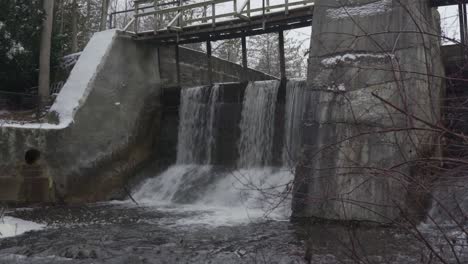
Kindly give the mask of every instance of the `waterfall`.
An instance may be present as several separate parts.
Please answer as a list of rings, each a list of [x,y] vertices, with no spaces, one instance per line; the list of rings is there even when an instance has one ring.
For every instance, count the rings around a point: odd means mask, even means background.
[[[179,125],[177,153],[177,164],[210,164],[215,143],[214,124],[216,104],[219,96],[219,84],[212,87],[208,86],[204,86],[182,89],[181,94],[181,101],[179,113],[180,118]]]
[[[302,100],[306,95],[306,80],[292,80],[287,82],[286,91],[285,122],[285,131],[283,151],[283,165],[289,168],[294,168],[299,160],[301,152],[301,134],[300,134],[305,108]]]
[[[241,123],[240,122],[241,136],[238,146],[240,156],[238,163],[238,167],[243,168],[267,166],[271,164],[275,117],[275,112],[278,92],[280,83],[277,81],[265,81],[263,82],[252,82],[247,86],[244,98]]]
[[[205,86],[183,89],[181,93],[181,102],[179,112],[179,126],[176,164],[158,176],[147,180],[133,193],[133,197],[142,204],[157,206],[167,204],[177,204],[180,209],[190,205],[190,209],[212,210],[216,211],[210,219],[224,218],[249,220],[267,215],[274,218],[287,219],[290,214],[290,184],[294,176],[290,169],[272,166],[277,100],[280,82],[276,81],[250,82],[245,90],[243,99],[233,95],[233,90],[226,90],[224,85]],[[285,143],[295,149],[300,147],[296,131],[301,122],[301,108],[295,105],[301,97],[303,83],[296,82],[288,86],[292,87],[287,96],[285,124],[286,134]],[[231,152],[236,148],[238,152],[237,169],[229,166],[215,165],[215,156],[226,151]],[[226,127],[233,129],[236,125],[227,122],[237,122],[239,131],[225,131]],[[239,83],[236,92],[243,91]],[[227,145],[226,139],[234,141]],[[226,133],[230,133],[226,138]]]

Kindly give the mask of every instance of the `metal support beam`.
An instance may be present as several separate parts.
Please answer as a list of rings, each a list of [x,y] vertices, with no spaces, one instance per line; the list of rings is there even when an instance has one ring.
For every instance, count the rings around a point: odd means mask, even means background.
[[[285,59],[284,40],[284,33],[283,31],[279,31],[279,44],[280,68],[281,80],[286,79],[286,67]]]
[[[242,81],[248,81],[248,67],[247,50],[246,37],[244,36],[243,35],[241,39],[242,51],[242,60],[243,72]]]
[[[181,83],[181,79],[180,62],[180,54],[179,45],[175,45],[175,49],[176,65],[177,83],[180,87]]]
[[[208,79],[210,84],[214,83],[213,82],[212,69],[212,50],[211,41],[207,41],[206,43],[207,53],[207,61]]]

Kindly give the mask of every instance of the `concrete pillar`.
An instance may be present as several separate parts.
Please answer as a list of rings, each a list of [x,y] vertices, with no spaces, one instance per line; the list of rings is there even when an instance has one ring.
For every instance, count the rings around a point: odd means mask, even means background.
[[[410,212],[417,212],[417,208],[422,208],[425,193],[413,195],[415,187],[424,188],[419,180],[428,176],[425,170],[403,163],[434,152],[433,135],[427,132],[407,130],[411,127],[425,127],[410,116],[403,114],[397,108],[434,123],[441,117],[439,103],[442,80],[431,76],[443,74],[438,38],[432,35],[438,27],[437,22],[428,0],[381,0],[377,1],[361,0],[350,1],[330,0],[317,0],[315,6],[308,74],[308,92],[303,101],[306,110],[303,117],[305,121],[301,131],[303,144],[301,164],[297,167],[294,187],[293,218],[314,217],[338,220],[365,220],[383,222],[391,222],[401,215],[400,209]],[[416,33],[420,30],[431,33],[427,35]]]

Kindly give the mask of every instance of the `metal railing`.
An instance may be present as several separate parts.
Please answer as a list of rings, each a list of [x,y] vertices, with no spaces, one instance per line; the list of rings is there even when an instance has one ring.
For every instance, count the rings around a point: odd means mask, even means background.
[[[291,11],[297,8],[312,6],[314,5],[315,0],[284,0],[279,4],[270,5],[270,0],[253,1],[249,0],[209,0],[197,3],[187,3],[187,0],[180,0],[167,3],[163,3],[159,0],[141,0],[135,2],[132,19],[123,29],[124,31],[136,34],[143,32],[154,31],[155,35],[162,32],[177,32],[182,31],[186,28],[194,26],[211,25],[215,28],[218,22],[234,20],[248,21],[254,17],[266,16],[273,13],[284,13],[286,16]],[[148,25],[151,25],[151,29],[148,29]],[[121,11],[121,13],[131,11]]]

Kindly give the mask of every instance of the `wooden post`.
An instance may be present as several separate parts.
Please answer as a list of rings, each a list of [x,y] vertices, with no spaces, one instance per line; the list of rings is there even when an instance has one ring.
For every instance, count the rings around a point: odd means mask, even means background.
[[[465,42],[463,43],[464,45],[468,44],[468,18],[466,12],[467,14],[466,9],[466,4],[463,4],[463,22],[464,20],[463,24],[465,27],[463,31],[465,34]]]
[[[465,48],[464,46],[466,43],[466,29],[464,7],[463,9],[464,4],[459,4],[458,7],[459,11],[459,15],[460,33],[460,41],[462,45],[461,49],[462,57],[465,58],[466,56]]]
[[[183,26],[183,11],[182,9],[179,11],[180,15],[178,21],[178,26],[182,28]],[[178,6],[181,7],[183,4],[183,0],[179,0]]]
[[[286,0],[285,1],[285,14],[288,15],[289,13],[289,3],[288,2],[290,1]]]
[[[237,0],[233,0],[233,2],[234,14],[236,15],[238,10],[237,9]]]
[[[138,16],[139,8],[139,4],[137,3],[135,3],[135,9],[134,14],[135,12],[134,28],[134,32],[137,33],[138,33],[138,27],[139,21]]]
[[[463,5],[461,4],[458,5],[459,12],[459,16],[460,32],[460,39],[462,44],[465,44],[465,40],[464,27],[465,29],[464,22]]]
[[[216,6],[213,2],[212,7],[212,27],[215,27],[216,26],[216,22],[215,18],[216,16],[216,12],[215,8]]]
[[[284,40],[284,33],[281,29],[281,31],[279,31],[279,43],[280,69],[281,78],[282,80],[286,79],[286,66],[285,59]]]
[[[176,66],[177,82],[177,83],[180,87],[181,83],[181,79],[180,64],[180,53],[179,46],[178,43],[175,47]]]
[[[155,13],[154,16],[154,33],[156,36],[157,32],[157,31],[159,27],[159,17],[157,13]],[[159,7],[158,9],[158,0],[154,0],[154,11],[158,11]]]
[[[109,28],[109,29],[113,29],[113,17],[114,17],[112,13],[109,15],[109,26],[108,24]]]
[[[207,65],[209,85],[213,83],[212,68],[212,51],[211,42],[209,39],[206,43],[207,53]]]
[[[248,81],[248,65],[247,52],[246,37],[244,36],[243,35],[241,40],[242,44],[242,60],[243,72],[242,81]]]

